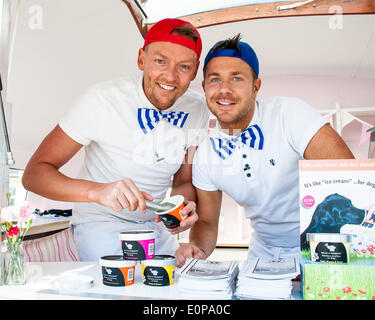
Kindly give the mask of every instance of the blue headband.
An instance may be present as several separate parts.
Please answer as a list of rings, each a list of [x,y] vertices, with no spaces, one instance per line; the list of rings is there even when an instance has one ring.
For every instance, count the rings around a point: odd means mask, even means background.
[[[240,46],[240,51],[232,49],[221,49],[214,51],[213,50],[217,44],[221,43],[223,41],[219,41],[212,47],[205,58],[204,63],[203,70],[205,69],[208,63],[212,58],[219,57],[233,57],[241,59],[245,62],[253,69],[257,76],[259,76],[259,62],[256,54],[254,50],[247,43],[243,42],[238,42],[239,48]]]

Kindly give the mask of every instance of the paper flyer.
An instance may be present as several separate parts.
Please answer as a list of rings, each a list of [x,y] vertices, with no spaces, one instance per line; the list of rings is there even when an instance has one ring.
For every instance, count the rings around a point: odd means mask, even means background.
[[[301,160],[299,164],[300,176],[300,219],[301,247],[302,251],[308,249],[307,233],[333,233],[352,234],[351,253],[358,257],[375,258],[375,229],[374,225],[375,221],[375,159],[354,159],[352,160]]]
[[[300,225],[302,272],[303,282],[303,298],[309,300],[369,300],[375,298],[375,284],[373,280],[375,265],[375,159],[356,159],[354,160],[303,160],[299,162],[300,178]]]

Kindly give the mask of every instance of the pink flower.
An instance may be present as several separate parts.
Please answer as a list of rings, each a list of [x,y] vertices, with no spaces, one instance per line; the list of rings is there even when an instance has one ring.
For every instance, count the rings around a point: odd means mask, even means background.
[[[7,232],[7,236],[10,237],[17,236],[19,234],[19,230],[18,226],[14,226],[16,227],[11,227]]]
[[[21,222],[25,222],[29,220],[30,219],[32,215],[32,211],[30,207],[30,205],[25,205],[21,207],[20,206],[19,213],[19,219]]]

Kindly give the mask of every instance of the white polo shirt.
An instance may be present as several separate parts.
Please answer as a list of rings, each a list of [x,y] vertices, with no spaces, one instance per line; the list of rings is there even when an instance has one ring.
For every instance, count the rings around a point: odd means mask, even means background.
[[[250,219],[253,228],[259,238],[269,246],[284,247],[294,247],[299,246],[299,182],[298,161],[303,158],[304,151],[312,138],[316,133],[327,121],[315,110],[299,99],[284,97],[276,97],[261,101],[257,101],[253,117],[249,126],[257,124],[261,128],[264,138],[262,150],[251,148],[240,141],[236,142],[236,147],[231,155],[223,160],[214,150],[209,137],[234,138],[226,134],[218,128],[211,130],[210,135],[199,146],[194,158],[193,167],[193,183],[197,188],[208,191],[222,190],[244,207],[246,217]]]
[[[198,144],[207,132],[209,113],[206,106],[204,97],[195,91],[189,90],[170,108],[166,112],[175,111],[175,117],[168,122],[168,118],[163,119],[156,108],[152,105],[144,94],[141,75],[134,77],[124,77],[94,85],[71,107],[59,123],[62,130],[74,140],[85,146],[85,160],[79,178],[104,183],[118,181],[128,177],[132,179],[140,190],[151,194],[157,202],[162,200],[171,184],[171,178],[181,166],[187,148]],[[149,210],[146,214],[141,214],[137,211],[131,213],[127,210],[117,213],[111,209],[95,203],[75,203],[72,223],[95,221],[106,221],[119,218],[134,221],[142,221],[154,219],[155,214]],[[151,125],[155,129],[144,132],[138,119],[141,118],[142,126],[147,126],[147,119],[158,117],[160,121]],[[146,117],[145,108],[151,109]],[[182,129],[180,126],[184,120]],[[173,125],[175,119],[177,124]]]

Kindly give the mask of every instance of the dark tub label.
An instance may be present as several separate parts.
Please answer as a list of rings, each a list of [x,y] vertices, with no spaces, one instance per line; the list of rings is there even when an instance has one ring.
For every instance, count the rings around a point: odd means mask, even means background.
[[[143,267],[143,283],[147,285],[158,286],[166,286],[170,285],[174,283],[174,272],[175,266],[164,267],[158,266],[157,267],[151,266],[145,266],[147,267]]]
[[[315,257],[317,262],[321,262],[325,261],[330,262],[330,261],[335,262],[348,262],[348,254],[346,248],[344,244],[340,242],[339,243],[333,242],[319,242],[316,247],[315,250]]]
[[[109,267],[102,266],[103,285],[104,284],[110,286],[125,286],[130,285],[134,283],[134,267],[123,268],[119,268]]]
[[[165,215],[160,215],[160,217],[163,221],[166,227],[169,228],[174,228],[179,226],[180,224],[180,220],[176,217],[172,215],[168,214],[163,214]]]

